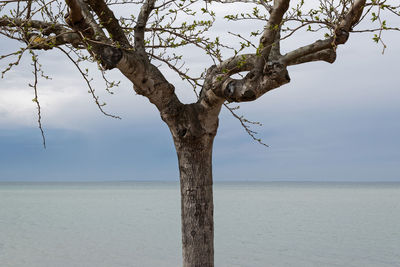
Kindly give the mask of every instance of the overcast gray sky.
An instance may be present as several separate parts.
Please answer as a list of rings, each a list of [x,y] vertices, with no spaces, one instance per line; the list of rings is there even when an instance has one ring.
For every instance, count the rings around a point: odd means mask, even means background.
[[[268,93],[255,102],[242,104],[239,112],[249,119],[261,122],[264,126],[254,128],[269,148],[254,143],[237,121],[225,110],[221,113],[219,130],[214,147],[214,177],[216,181],[229,180],[255,180],[270,181],[301,180],[324,181],[400,181],[400,88],[399,83],[400,33],[386,33],[385,38],[388,47],[382,56],[380,46],[373,43],[371,34],[352,35],[346,46],[339,48],[337,61],[332,65],[325,63],[313,63],[289,68],[291,83]],[[40,81],[39,90],[43,117],[42,121],[47,140],[47,150],[42,147],[40,132],[37,128],[36,108],[32,100],[34,91],[26,85],[33,80],[28,56],[0,82],[0,181],[10,181],[143,180],[178,180],[177,160],[169,130],[161,120],[157,111],[146,99],[134,93],[131,85],[122,78],[122,83],[113,96],[103,93],[101,81],[95,83],[97,90],[107,103],[106,110],[123,118],[119,120],[107,118],[98,111],[82,80],[75,69],[56,51],[41,53],[41,61],[47,74],[52,77],[52,81]],[[195,73],[209,66],[209,61],[199,54],[189,52],[187,63]],[[177,92],[182,100],[189,101],[195,99],[191,90],[168,71],[166,77],[177,85]],[[10,50],[17,43],[1,38],[0,54]],[[285,49],[296,48],[307,40],[301,37],[283,45]],[[225,30],[223,25],[217,25],[214,35],[220,35]],[[239,26],[245,31],[256,24]],[[114,70],[110,75],[115,78],[121,78]],[[94,65],[92,72],[97,73]]]

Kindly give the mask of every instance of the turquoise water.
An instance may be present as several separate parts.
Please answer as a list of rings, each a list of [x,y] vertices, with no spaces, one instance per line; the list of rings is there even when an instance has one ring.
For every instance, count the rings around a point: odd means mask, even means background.
[[[215,202],[215,255],[216,267],[313,266],[400,266],[400,183],[217,183],[214,188]],[[130,267],[181,266],[179,185],[175,183],[122,182],[118,183],[0,183],[0,267],[7,267]]]

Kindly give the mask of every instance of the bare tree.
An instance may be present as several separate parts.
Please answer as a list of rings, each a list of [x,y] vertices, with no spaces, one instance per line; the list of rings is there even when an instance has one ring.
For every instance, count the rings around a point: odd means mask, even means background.
[[[346,43],[351,33],[372,32],[374,41],[386,46],[381,37],[384,30],[400,30],[390,26],[383,18],[384,13],[392,17],[400,16],[400,4],[395,0],[328,0],[312,1],[314,6],[310,6],[305,1],[275,0],[226,0],[206,1],[184,0],[54,0],[0,0],[0,33],[5,37],[18,41],[21,45],[15,52],[0,56],[1,60],[9,60],[9,65],[2,71],[2,75],[18,64],[26,52],[31,54],[34,68],[34,101],[37,105],[39,127],[42,131],[37,84],[37,78],[41,71],[36,50],[59,49],[79,70],[101,112],[109,116],[116,117],[107,113],[91,85],[91,80],[80,64],[86,61],[97,62],[103,75],[106,70],[117,69],[133,84],[135,92],[146,97],[159,111],[162,119],[170,129],[178,156],[180,174],[183,262],[184,267],[214,267],[213,229],[212,154],[213,141],[218,129],[218,117],[223,104],[227,107],[256,141],[261,142],[249,127],[249,121],[237,115],[227,103],[253,101],[270,91],[290,82],[288,67],[315,61],[325,61],[331,63],[335,61],[338,46]],[[243,8],[243,12],[225,15],[226,24],[249,21],[247,36],[236,33],[227,26],[227,32],[238,41],[234,44],[223,44],[219,37],[211,37],[212,27],[218,17],[213,9],[222,5]],[[176,95],[174,85],[170,83],[160,70],[160,65],[168,66],[192,86],[197,95],[197,101],[190,104],[183,104]],[[204,71],[195,77],[182,63],[181,52],[185,46],[200,48],[214,63],[210,66],[204,66]],[[313,36],[317,40],[283,54],[280,48],[281,43],[297,34]],[[126,17],[114,15],[123,9],[132,9],[133,15]],[[117,84],[112,81],[106,80],[107,90]],[[257,29],[252,25],[260,25],[260,21],[264,25]]]

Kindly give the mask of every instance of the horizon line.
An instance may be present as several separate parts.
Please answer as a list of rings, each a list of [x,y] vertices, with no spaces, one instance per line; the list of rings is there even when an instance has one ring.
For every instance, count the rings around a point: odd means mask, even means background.
[[[288,180],[214,180],[213,183],[400,183],[400,180],[303,180],[293,180]],[[0,180],[0,183],[128,183],[132,182],[155,183],[179,183],[179,180],[160,180],[156,179],[142,180],[136,179],[134,180]]]

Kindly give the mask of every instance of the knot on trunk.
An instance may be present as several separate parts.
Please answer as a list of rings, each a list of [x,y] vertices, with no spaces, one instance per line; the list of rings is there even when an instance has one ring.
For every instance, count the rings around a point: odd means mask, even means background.
[[[226,86],[224,91],[223,92],[224,95],[226,100],[230,102],[234,101],[234,96],[233,98],[235,91],[235,85],[236,81],[235,80],[231,80]]]
[[[104,45],[102,51],[100,51],[100,57],[101,65],[107,70],[115,68],[120,60],[121,60],[123,54],[120,48]]]
[[[268,76],[269,79],[277,81],[279,83],[284,84],[290,82],[290,78],[287,70],[285,66],[282,64],[278,62],[268,62],[268,63],[264,65],[263,72],[264,75]]]
[[[183,137],[186,135],[187,131],[187,129],[185,128],[181,129],[177,129],[177,135],[182,138]]]
[[[346,29],[342,28],[340,28],[335,31],[335,38],[334,40],[335,44],[345,44],[349,37],[349,33]]]

